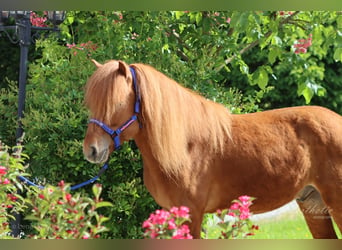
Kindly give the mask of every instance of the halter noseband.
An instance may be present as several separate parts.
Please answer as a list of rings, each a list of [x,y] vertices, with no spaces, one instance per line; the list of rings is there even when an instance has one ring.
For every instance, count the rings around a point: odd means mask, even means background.
[[[127,128],[135,121],[138,120],[137,114],[138,115],[140,111],[140,101],[141,103],[139,90],[137,84],[136,74],[134,68],[130,67],[130,69],[132,76],[133,82],[136,98],[135,97],[134,114],[126,122],[117,129],[115,130],[112,129],[101,121],[95,119],[91,119],[90,118],[89,123],[94,123],[102,128],[106,133],[110,135],[113,140],[114,144],[114,150],[118,150],[121,146],[120,138],[120,134]],[[139,122],[139,126],[141,127],[141,125]]]

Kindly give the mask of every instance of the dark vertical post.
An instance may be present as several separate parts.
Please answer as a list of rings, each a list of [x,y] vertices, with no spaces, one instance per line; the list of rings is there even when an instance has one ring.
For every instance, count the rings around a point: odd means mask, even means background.
[[[19,79],[18,102],[18,125],[16,133],[17,146],[22,143],[23,130],[21,118],[22,119],[24,115],[26,92],[27,72],[28,56],[28,52],[31,41],[31,26],[29,12],[27,12],[23,17],[19,19],[17,25],[19,34],[20,56]],[[20,235],[21,229],[21,225],[22,215],[19,213],[13,212],[14,219],[10,222],[11,232],[12,236],[17,237]]]
[[[22,123],[21,119],[23,118],[23,114],[25,107],[26,87],[28,56],[28,52],[31,41],[31,27],[29,14],[25,14],[23,18],[19,20],[18,26],[19,30],[20,46],[20,58],[19,81],[18,104],[18,126],[16,136],[17,140],[22,137],[23,133]]]

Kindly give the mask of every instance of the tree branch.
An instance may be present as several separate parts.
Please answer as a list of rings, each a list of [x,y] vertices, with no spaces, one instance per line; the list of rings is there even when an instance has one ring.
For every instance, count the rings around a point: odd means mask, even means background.
[[[172,31],[171,34],[175,37],[179,44],[186,48],[188,50],[190,50],[190,47],[180,38],[179,34],[174,31]],[[187,62],[189,61],[189,59],[182,50],[178,48],[176,52],[178,56],[180,56],[182,60],[183,60]]]
[[[249,44],[244,48],[240,50],[238,54],[241,55],[258,45],[260,43],[261,39],[258,39]],[[216,74],[217,73],[224,67],[229,64],[235,59],[237,55],[233,55],[233,56],[225,60],[224,64],[220,65],[219,67],[215,69]],[[296,11],[291,15],[286,18],[282,21],[281,21],[279,25],[280,27],[285,24],[290,23],[294,16],[295,16],[301,11]],[[268,31],[263,38],[268,38],[272,33],[272,31]]]

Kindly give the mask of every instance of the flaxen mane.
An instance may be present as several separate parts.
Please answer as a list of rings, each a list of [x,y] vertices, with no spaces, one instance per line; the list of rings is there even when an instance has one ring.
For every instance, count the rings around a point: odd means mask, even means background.
[[[161,163],[167,173],[174,174],[182,173],[182,169],[190,166],[190,162],[188,150],[192,143],[199,143],[207,145],[207,150],[213,153],[218,151],[222,152],[225,141],[230,138],[231,116],[227,109],[223,106],[213,102],[183,87],[168,77],[149,66],[141,64],[134,64],[133,67],[136,68],[139,86],[142,102],[142,113],[144,122],[147,129],[148,137],[153,148],[154,155]]]

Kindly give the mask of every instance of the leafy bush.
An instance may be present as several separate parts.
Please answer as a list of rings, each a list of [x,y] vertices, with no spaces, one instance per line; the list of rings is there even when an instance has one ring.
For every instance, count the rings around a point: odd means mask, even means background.
[[[58,187],[48,186],[41,188],[23,185],[19,180],[18,176],[29,176],[25,171],[24,162],[28,157],[21,153],[23,147],[19,146],[15,147],[12,154],[9,152],[9,148],[0,142],[0,210],[1,214],[0,221],[0,239],[11,238],[10,221],[15,217],[12,215],[20,213],[25,216],[26,220],[33,221],[30,225],[28,230],[21,232],[20,237],[24,238],[47,239],[82,239],[99,238],[101,233],[108,229],[101,224],[109,219],[98,213],[98,208],[112,206],[111,203],[104,201],[100,197],[102,190],[101,184],[94,184],[92,188],[94,199],[77,193],[71,194],[69,189],[70,185],[60,181]]]
[[[100,198],[102,188],[100,184],[94,184],[92,188],[95,198],[90,198],[79,193],[73,195],[69,192],[70,186],[62,181],[60,181],[58,187],[48,186],[41,190],[36,187],[30,189],[27,195],[32,207],[32,212],[25,216],[26,220],[34,221],[31,224],[35,231],[27,237],[29,238],[40,239],[90,239],[99,238],[102,232],[108,231],[108,228],[102,225],[106,221],[110,218],[98,214],[97,209],[101,207],[113,206],[111,203],[103,201]]]
[[[24,189],[19,181],[18,183],[17,176],[24,170],[23,163],[25,155],[20,155],[20,148],[14,148],[15,155],[14,153],[13,157],[9,152],[9,148],[0,141],[0,205],[1,203],[0,210],[1,215],[0,218],[0,238],[11,238],[10,235],[11,230],[9,226],[10,225],[10,221],[14,219],[13,213],[20,213],[24,211],[27,207],[26,202],[17,192]]]

